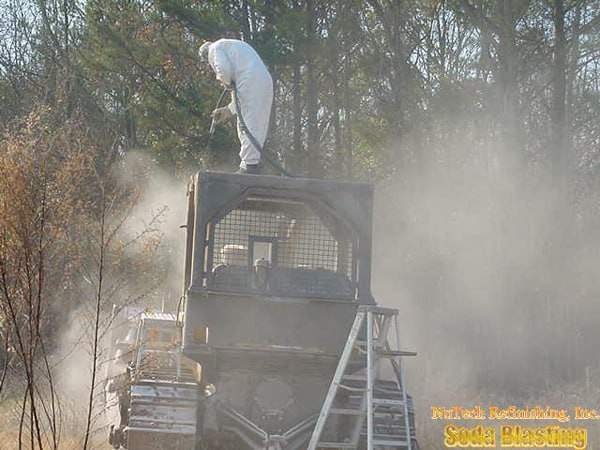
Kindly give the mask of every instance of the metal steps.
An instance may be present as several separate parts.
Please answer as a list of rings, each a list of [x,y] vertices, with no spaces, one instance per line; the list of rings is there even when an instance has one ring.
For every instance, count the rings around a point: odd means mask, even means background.
[[[413,356],[417,353],[399,350],[397,311],[373,306],[359,306],[357,313],[314,430],[307,450],[315,450],[320,448],[361,449],[373,450],[377,448],[412,450],[417,449],[414,428],[414,418],[412,402],[406,393],[402,372],[401,359],[406,356]],[[391,365],[395,380],[383,380],[378,378],[380,367],[384,362]],[[388,340],[388,334],[393,325],[395,329],[396,345],[393,349]]]
[[[356,448],[355,444],[349,443],[329,442],[320,442],[319,444],[319,448],[325,448],[346,449],[352,449]]]

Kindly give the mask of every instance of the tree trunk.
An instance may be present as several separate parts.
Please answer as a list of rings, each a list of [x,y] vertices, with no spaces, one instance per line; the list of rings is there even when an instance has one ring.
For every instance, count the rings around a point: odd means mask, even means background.
[[[343,42],[344,37],[338,26],[330,39],[331,56],[331,72],[332,94],[333,98],[331,103],[332,111],[332,119],[334,131],[334,162],[333,167],[336,178],[341,178],[343,175],[344,157],[341,119],[342,93],[340,87],[340,72],[339,68],[340,54],[339,42]],[[337,19],[342,21],[342,16]]]
[[[516,16],[512,0],[501,0],[498,4],[498,13],[500,20],[498,58],[499,68],[498,76],[502,123],[502,133],[503,141],[501,145],[509,155],[516,157],[520,152],[519,88],[518,79],[518,54],[515,39],[515,30]]]
[[[306,30],[307,35],[306,62],[307,79],[306,84],[307,120],[307,147],[308,159],[306,167],[309,176],[317,177],[322,174],[322,167],[320,155],[320,148],[318,122],[318,102],[319,88],[316,73],[316,60],[315,56],[316,50],[316,10],[314,0],[306,0],[307,19]]]
[[[301,98],[302,94],[301,85],[301,78],[300,63],[295,62],[293,67],[292,90],[292,106],[293,126],[292,145],[293,153],[290,158],[289,158],[292,170],[299,170],[301,167],[300,161],[304,151],[302,143],[302,103]]]
[[[568,144],[566,120],[566,101],[567,79],[567,46],[565,32],[565,11],[564,0],[553,0],[552,7],[552,14],[555,36],[555,41],[553,51],[552,80],[553,90],[551,116],[552,124],[551,158],[552,172],[556,182],[563,184],[561,180],[566,174],[568,162],[567,154]]]

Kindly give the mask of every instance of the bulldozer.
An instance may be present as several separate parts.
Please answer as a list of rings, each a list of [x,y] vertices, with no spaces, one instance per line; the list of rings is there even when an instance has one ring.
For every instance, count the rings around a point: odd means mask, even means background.
[[[377,305],[371,293],[371,267],[373,188],[370,184],[265,175],[247,175],[205,171],[193,176],[188,187],[183,293],[177,312],[140,314],[127,367],[111,390],[119,393],[120,420],[111,427],[110,441],[113,447],[131,450],[178,449],[223,449],[290,450],[326,448],[394,448],[417,449],[412,401],[406,391],[400,358],[410,355],[390,343],[389,332],[395,326],[398,340],[398,312]],[[390,361],[388,374],[380,368],[383,359]]]

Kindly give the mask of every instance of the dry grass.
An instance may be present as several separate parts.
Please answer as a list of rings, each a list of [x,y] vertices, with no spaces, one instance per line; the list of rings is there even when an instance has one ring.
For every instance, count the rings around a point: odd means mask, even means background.
[[[18,432],[0,431],[0,450],[18,450]],[[80,450],[82,445],[80,438],[64,437],[59,444],[59,450]],[[103,439],[98,438],[95,443],[94,442],[90,449],[99,450],[112,450],[112,447],[106,442],[99,442]],[[24,449],[30,449],[29,443],[24,443]]]
[[[0,450],[18,450],[18,409],[20,406],[12,397],[5,397],[0,400]],[[73,411],[69,419],[65,419],[62,435],[59,444],[59,450],[80,450],[82,447],[82,439],[83,427],[72,422],[77,420],[77,416]],[[107,440],[108,432],[102,430],[95,434],[90,450],[113,450]],[[28,430],[23,430],[23,449],[28,450],[31,448],[29,440],[30,439]],[[45,445],[44,450],[53,448],[51,445]],[[43,441],[48,443],[52,440],[43,438]]]

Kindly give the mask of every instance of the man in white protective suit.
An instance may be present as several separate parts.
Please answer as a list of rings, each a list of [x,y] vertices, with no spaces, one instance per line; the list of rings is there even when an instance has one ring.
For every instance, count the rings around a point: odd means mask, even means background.
[[[200,60],[210,65],[214,71],[218,81],[226,87],[232,89],[232,101],[228,106],[215,109],[212,114],[215,123],[221,123],[236,115],[238,136],[241,144],[241,149],[239,155],[241,159],[240,168],[237,173],[250,174],[260,174],[261,151],[267,136],[270,115],[273,97],[273,82],[267,68],[255,50],[248,44],[242,41],[234,39],[220,39],[214,42],[205,42],[199,49]]]

